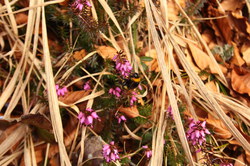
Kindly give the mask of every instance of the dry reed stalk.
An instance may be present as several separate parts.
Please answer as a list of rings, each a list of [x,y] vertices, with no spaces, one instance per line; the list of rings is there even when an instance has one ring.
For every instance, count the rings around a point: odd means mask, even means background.
[[[52,123],[54,133],[56,141],[58,142],[59,147],[59,151],[61,164],[62,166],[66,165],[67,166],[71,165],[63,140],[64,140],[63,133],[63,129],[60,112],[58,100],[56,92],[54,78],[53,74],[51,61],[50,57],[50,53],[48,45],[48,40],[45,16],[45,9],[43,5],[42,10],[42,39],[44,55],[45,70],[46,76],[46,84],[48,95],[48,99],[50,112]]]
[[[150,31],[152,34],[152,39],[154,43],[158,55],[157,57],[159,66],[160,66],[162,72],[162,76],[165,84],[166,84],[168,90],[167,92],[170,102],[171,106],[173,109],[174,120],[177,128],[177,131],[186,155],[188,159],[190,165],[194,165],[194,163],[189,147],[186,137],[185,131],[182,123],[177,104],[177,102],[173,89],[171,82],[169,65],[166,65],[165,62],[164,57],[165,55],[160,42],[159,36],[156,30],[155,23],[153,17],[153,15],[156,21],[157,19],[158,26],[165,27],[164,23],[159,24],[160,20],[160,17],[157,17],[155,8],[152,7],[153,5],[152,1],[145,0],[146,11],[147,13],[147,18],[149,22],[149,27]],[[161,163],[156,163],[159,164],[163,164]]]

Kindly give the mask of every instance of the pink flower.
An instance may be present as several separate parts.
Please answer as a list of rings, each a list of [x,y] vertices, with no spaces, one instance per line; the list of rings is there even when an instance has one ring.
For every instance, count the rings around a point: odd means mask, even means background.
[[[140,90],[142,90],[142,87],[139,83],[138,88]]]
[[[221,163],[220,166],[233,166],[233,164],[231,163]]]
[[[76,10],[82,11],[84,6],[84,3],[83,5],[82,0],[75,0],[73,4],[70,6]]]
[[[208,130],[207,128],[206,130],[206,121],[200,122],[202,121],[194,121],[194,119],[190,119],[189,130],[187,132],[187,139],[192,142],[192,145],[202,145],[205,141],[206,143],[206,137],[205,139],[206,134],[211,134]]]
[[[88,7],[92,7],[91,3],[87,0],[75,0],[73,4],[71,6],[74,10],[78,10],[80,12],[84,9],[84,5],[87,5]]]
[[[118,87],[114,88],[109,89],[109,93],[114,95],[119,98],[121,95],[121,89]]]
[[[87,81],[84,85],[83,89],[86,90],[92,89],[91,88],[89,84],[89,81]]]
[[[144,149],[145,149],[145,154],[148,159],[152,156],[152,150],[150,150],[150,148],[146,145],[141,147]]]
[[[137,101],[136,95],[138,94],[134,91],[133,90],[132,95],[130,101],[130,105],[133,106],[135,104],[133,103]]]
[[[121,55],[123,53],[119,53],[113,57],[114,62],[115,60],[116,66],[115,65],[116,70],[120,73],[119,74],[125,78],[129,77],[130,74],[132,70],[132,66],[128,60],[123,57],[125,56]]]
[[[78,118],[81,124],[86,125],[84,126],[89,126],[93,127],[93,120],[95,119],[99,119],[99,117],[96,112],[92,109],[91,108],[87,108],[85,112],[86,113],[81,112],[79,113]]]
[[[64,96],[66,92],[67,94],[68,91],[66,87],[61,88],[60,89],[58,84],[57,84],[55,85],[57,96],[58,94],[58,98],[60,96]]]
[[[173,107],[169,106],[166,111],[167,112],[167,116],[173,119],[173,115],[172,108]]]
[[[118,154],[118,151],[114,144],[114,141],[111,141],[110,144],[105,144],[103,147],[102,152],[103,156],[107,163],[108,162],[115,161],[119,159],[120,158]]]
[[[122,121],[126,122],[127,119],[126,118],[124,115],[117,115],[116,117],[118,120],[119,125]]]
[[[92,7],[91,3],[87,0],[85,1],[87,2],[85,2],[87,6]]]

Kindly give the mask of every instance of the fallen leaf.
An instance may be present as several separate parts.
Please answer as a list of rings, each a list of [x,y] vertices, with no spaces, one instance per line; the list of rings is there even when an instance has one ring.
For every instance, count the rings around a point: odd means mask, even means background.
[[[232,28],[230,23],[228,17],[224,17],[226,18],[219,18],[214,20],[210,20],[211,26],[212,24],[212,29],[214,30],[215,34],[218,38],[220,38],[228,43],[230,43],[232,39],[231,39],[233,34],[232,32]],[[220,12],[219,10],[215,8],[210,5],[208,8],[208,13],[209,17],[215,17],[224,16],[224,13]]]
[[[250,97],[250,73],[245,73],[247,74],[241,75],[237,74],[235,70],[232,70],[231,77],[231,83],[233,90],[234,90],[241,94],[247,93]]]
[[[59,101],[60,101],[68,105],[72,105],[73,104],[84,97],[88,95],[91,91],[92,90],[84,91],[86,90],[83,90],[79,91],[75,91],[66,93],[66,95],[62,97],[62,96],[59,97]]]
[[[66,147],[72,144],[73,139],[74,141],[76,130],[77,132],[77,127],[76,127],[78,122],[75,117],[71,116],[68,119],[68,120],[64,129],[65,136],[64,139],[64,143]],[[35,151],[36,161],[37,163],[41,163],[45,158],[45,154],[47,146],[47,144],[45,143],[37,146],[35,146]],[[59,153],[59,149],[57,144],[51,144],[49,149],[48,158],[49,159],[53,158],[55,155]],[[25,166],[24,161],[24,157],[22,157],[21,161],[20,166]]]
[[[249,39],[250,27],[250,25],[248,19],[243,16],[241,12],[231,12],[229,15],[229,17],[231,24],[237,32],[238,33],[241,33],[242,36],[244,34],[245,37]],[[238,35],[240,34],[236,34]]]
[[[213,63],[210,63],[209,67],[212,74],[218,74],[218,73],[217,69]],[[218,64],[218,65],[224,75],[225,74],[227,73],[227,69],[224,65],[220,64]]]
[[[249,151],[245,151],[246,155],[246,159],[249,164],[250,162],[250,152]]]
[[[136,106],[131,106],[133,107],[121,107],[117,110],[123,113],[127,116],[131,118],[134,118],[140,116],[139,112]]]
[[[214,37],[215,39],[214,32],[211,30],[207,29],[206,28],[202,34],[202,37],[205,42],[206,42],[210,49],[211,49],[216,45],[215,41]]]
[[[45,129],[48,130],[52,130],[52,126],[50,121],[43,115],[39,113],[35,114],[29,114],[21,116],[21,121],[22,123],[38,127],[39,128]]]
[[[214,133],[215,137],[224,139],[228,139],[232,137],[232,134],[231,133],[224,124],[221,120],[212,118],[210,118],[206,119],[206,120],[208,128],[212,129]]]
[[[195,62],[200,69],[203,70],[204,70],[209,67],[210,63],[211,63],[211,61],[208,55],[204,52],[198,47],[193,44],[189,43],[188,42],[189,47]]]
[[[245,3],[245,1],[239,0],[223,0],[220,4],[220,6],[224,9],[222,10],[229,11],[234,11],[240,9],[242,9]]]
[[[79,89],[82,89],[86,81],[83,81],[82,79],[78,81],[73,84],[75,86]],[[79,76],[72,76],[72,79],[75,80],[81,77]]]
[[[174,0],[168,0],[167,3],[167,10],[168,8],[167,13],[168,11],[167,15],[169,21],[170,20],[174,21],[179,19],[179,15],[180,11]],[[177,3],[184,8],[185,8],[186,2],[185,0],[177,0]]]
[[[241,163],[245,163],[244,160],[245,157],[243,153],[242,154],[238,156],[236,162],[235,161],[234,166],[245,166]],[[240,161],[242,162],[239,162]]]
[[[102,56],[102,58],[106,59],[108,58],[112,59],[117,53],[117,50],[115,48],[108,46],[95,46],[95,47],[97,50],[98,54]]]
[[[79,61],[83,59],[86,55],[86,51],[87,50],[83,49],[79,51],[75,51],[73,55],[72,56],[73,59],[77,61]]]
[[[250,42],[247,42],[246,44],[245,42],[241,48],[241,52],[243,56],[243,58],[248,66],[250,67]]]
[[[232,56],[232,58],[230,62],[233,64],[238,65],[236,66],[241,66],[246,62],[241,58],[238,47],[237,46],[233,41],[232,43],[234,50],[234,56]]]
[[[22,12],[23,13],[19,13],[15,15],[15,19],[17,24],[18,25],[22,24],[27,23],[28,17],[26,13]]]
[[[215,81],[210,81],[205,84],[205,85],[207,88],[208,89],[213,92],[219,93],[219,90],[217,86],[216,85]]]

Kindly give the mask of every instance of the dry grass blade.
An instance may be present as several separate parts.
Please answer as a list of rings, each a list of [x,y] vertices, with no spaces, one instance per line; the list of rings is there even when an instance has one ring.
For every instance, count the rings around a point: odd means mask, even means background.
[[[114,14],[109,6],[106,1],[102,0],[98,0],[103,7],[106,12],[114,23],[120,32],[123,38],[125,38],[122,30],[121,29],[121,28],[117,20],[114,15]]]
[[[20,152],[15,152],[10,155],[5,157],[0,161],[0,165],[3,166],[9,166],[10,164],[11,163],[24,152],[22,151],[18,151]]]
[[[190,65],[187,61],[185,57],[185,56],[180,48],[175,42],[170,33],[168,33],[169,38],[174,47],[175,50],[185,70],[188,74],[192,81],[195,85],[198,90],[205,100],[206,101],[208,102],[210,106],[217,114],[221,120],[225,123],[228,128],[233,134],[236,139],[241,143],[245,150],[250,150],[250,145],[247,141],[238,130],[227,116],[223,111],[220,106],[215,99],[211,94],[202,81],[196,72],[194,71],[193,70]]]
[[[24,143],[25,144],[24,147],[24,161],[26,166],[35,166],[37,165],[36,158],[35,154],[33,141],[31,135],[27,135]]]
[[[43,43],[44,59],[45,65],[46,81],[46,85],[48,92],[48,98],[50,111],[54,133],[57,141],[58,141],[59,147],[61,165],[65,165],[67,166],[71,165],[66,150],[63,140],[63,129],[59,107],[57,96],[56,92],[54,79],[51,62],[49,49],[48,44],[47,32],[45,16],[45,9],[43,6],[42,11],[42,35]]]
[[[189,23],[192,27],[195,33],[199,39],[202,45],[203,45],[211,60],[211,61],[215,67],[224,84],[227,85],[227,82],[225,77],[216,60],[215,59],[208,46],[201,36],[201,35],[198,30],[195,26],[191,19],[190,19],[186,13],[177,1],[178,0],[174,0],[177,5],[179,8],[181,12],[187,19]]]
[[[162,91],[162,97],[160,103],[161,101],[160,111],[159,109],[160,114],[158,118],[157,117],[158,121],[156,128],[156,129],[153,135],[152,151],[153,154],[151,160],[151,165],[156,165],[163,164],[163,158],[164,146],[163,141],[164,143],[164,137],[166,129],[166,122],[167,122],[164,118],[166,95],[166,90],[167,92],[166,85],[167,84],[163,84]]]
[[[14,130],[12,132],[0,145],[0,158],[8,151],[17,143],[24,137],[25,133],[26,126],[22,125],[19,126]]]
[[[167,92],[170,100],[170,103],[173,109],[174,118],[177,128],[177,130],[185,152],[190,164],[193,165],[195,165],[194,164],[191,153],[189,147],[186,137],[184,129],[182,124],[180,115],[178,109],[177,103],[171,82],[169,71],[169,68],[165,63],[164,57],[165,55],[161,47],[158,34],[156,30],[155,24],[153,18],[150,6],[148,1],[146,0],[145,0],[145,4],[147,13],[147,17],[149,21],[150,30],[152,35],[152,39],[153,39],[158,56],[157,55],[158,62],[160,66],[162,72],[162,76],[166,85],[168,90]],[[164,27],[166,26],[164,25],[160,25]],[[158,19],[156,16],[155,19]],[[161,165],[162,164],[158,163],[156,164],[160,164]],[[151,0],[150,3],[152,4]]]

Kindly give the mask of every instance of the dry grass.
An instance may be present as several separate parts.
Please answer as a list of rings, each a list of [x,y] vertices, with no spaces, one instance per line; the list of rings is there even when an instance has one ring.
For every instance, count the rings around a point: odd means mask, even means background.
[[[83,58],[70,67],[67,71],[62,74],[62,70],[67,64],[73,54],[71,52],[64,62],[58,71],[54,75],[52,59],[49,48],[45,6],[63,2],[63,0],[57,0],[46,2],[44,0],[30,1],[29,6],[15,11],[13,7],[18,1],[13,1],[5,0],[5,5],[1,6],[0,11],[0,23],[2,36],[0,37],[2,45],[9,45],[9,51],[0,53],[0,60],[5,62],[9,67],[9,72],[4,82],[0,96],[0,111],[8,104],[7,108],[3,115],[4,119],[10,121],[16,120],[20,122],[20,118],[10,116],[20,102],[24,110],[23,115],[39,113],[43,113],[49,110],[49,114],[53,129],[54,136],[58,146],[60,158],[60,165],[71,165],[73,151],[79,150],[79,156],[76,163],[81,166],[84,156],[84,141],[88,136],[87,131],[91,131],[92,134],[99,135],[89,128],[78,126],[71,142],[67,145],[66,143],[60,108],[70,110],[75,117],[80,111],[77,104],[87,101],[86,108],[92,108],[95,98],[101,96],[105,93],[104,86],[102,82],[103,76],[111,74],[106,69],[97,73],[89,73],[85,68],[81,68],[87,75],[78,78],[67,83],[66,87],[70,87],[77,82],[88,78],[92,78],[94,83],[94,87],[91,93],[78,99],[71,104],[66,104],[58,100],[55,86],[56,82],[62,82],[71,76],[78,66],[97,53],[97,51],[90,52]],[[176,127],[179,138],[189,165],[200,165],[201,161],[195,160],[190,149],[178,104],[183,98],[187,108],[194,119],[199,120],[192,102],[193,100],[200,101],[200,105],[215,118],[220,119],[235,138],[246,151],[250,152],[250,146],[249,142],[236,127],[232,120],[224,111],[225,108],[243,121],[249,126],[250,116],[250,110],[248,106],[233,98],[214,91],[210,91],[205,85],[201,78],[191,65],[186,56],[185,48],[176,40],[175,36],[181,36],[186,39],[186,34],[183,34],[182,27],[180,20],[173,21],[169,20],[168,11],[168,3],[162,0],[159,8],[156,8],[152,0],[139,1],[141,7],[129,20],[126,31],[123,31],[115,15],[107,2],[103,0],[98,1],[105,11],[106,15],[114,24],[118,31],[116,35],[110,26],[108,29],[108,35],[100,32],[103,39],[109,42],[115,49],[119,50],[123,49],[128,58],[134,66],[135,72],[142,72],[149,86],[144,96],[153,92],[152,89],[154,82],[150,81],[139,61],[139,57],[136,53],[136,44],[133,39],[132,26],[141,18],[144,8],[146,12],[146,25],[148,33],[148,39],[145,43],[150,50],[152,44],[157,52],[157,60],[161,72],[159,79],[163,81],[160,87],[157,87],[157,93],[153,94],[154,112],[154,120],[152,142],[152,157],[149,164],[153,166],[160,165],[167,165],[164,150],[164,141],[167,130],[167,122],[164,115],[166,109],[166,105],[170,104],[173,109],[175,127]],[[38,143],[33,139],[31,129],[25,124],[19,123],[5,131],[1,131],[1,138],[4,134],[4,139],[0,145],[0,165],[19,165],[21,156],[23,156],[22,161],[25,165],[37,165],[36,147],[41,143],[47,146],[46,156],[44,160],[46,164],[50,151],[50,144],[42,141]],[[187,15],[177,0],[174,0],[175,3],[183,16],[189,22],[185,23],[190,27],[190,31],[194,37],[193,41],[204,48],[214,66],[217,73],[216,76],[226,87],[230,87],[217,61],[191,19]],[[38,101],[33,104],[31,84],[37,84],[37,93],[42,86],[47,91],[47,102]],[[15,18],[16,15],[24,11],[28,12],[27,22],[22,25],[18,25]],[[125,125],[125,128],[130,136],[138,141],[142,139],[138,136]],[[26,26],[25,37],[19,35],[19,27]],[[92,11],[94,18],[98,20],[96,9],[94,5]],[[187,73],[189,81],[184,81],[181,74]],[[20,58],[15,55],[17,51],[21,52]],[[43,54],[42,59],[38,58],[37,54]],[[137,153],[131,153],[126,156],[132,156]],[[178,78],[174,80],[172,73]],[[117,160],[116,165],[122,165]],[[121,36],[118,41],[116,36]],[[81,141],[76,141],[79,136]],[[173,151],[178,151],[177,146]],[[69,151],[66,146],[71,147]],[[179,69],[180,65],[184,69]],[[101,91],[97,87],[103,88]]]

